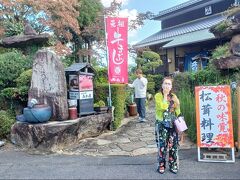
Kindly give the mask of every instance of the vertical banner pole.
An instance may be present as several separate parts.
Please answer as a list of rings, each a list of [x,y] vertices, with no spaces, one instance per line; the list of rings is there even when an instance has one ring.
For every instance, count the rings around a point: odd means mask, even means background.
[[[201,161],[200,151],[200,147],[198,147],[198,161]]]
[[[237,86],[237,90],[236,88],[237,92],[237,118],[238,122],[237,120],[238,125],[237,132],[238,132],[237,135],[238,133],[237,139],[238,145],[237,143],[237,148],[240,149],[240,86]]]
[[[232,148],[232,162],[235,162],[235,150],[236,149]]]
[[[104,19],[105,33],[105,38],[106,52],[106,56],[108,71],[108,75],[109,73],[109,56],[108,52],[107,39],[106,23],[106,18],[104,14]],[[108,80],[109,90],[109,97],[108,101],[110,108],[112,106],[111,93],[111,88],[110,83]]]

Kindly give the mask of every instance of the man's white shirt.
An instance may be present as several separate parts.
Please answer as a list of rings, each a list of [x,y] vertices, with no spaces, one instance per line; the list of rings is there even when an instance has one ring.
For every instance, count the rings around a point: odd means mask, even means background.
[[[142,77],[140,78],[136,78],[133,82],[132,84],[128,84],[129,87],[134,87],[135,91],[135,98],[144,98],[146,97],[147,85],[148,82],[146,78]]]

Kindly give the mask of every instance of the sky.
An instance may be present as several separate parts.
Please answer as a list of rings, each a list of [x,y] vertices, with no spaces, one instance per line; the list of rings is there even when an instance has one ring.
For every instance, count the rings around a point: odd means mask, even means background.
[[[120,16],[124,17],[128,17],[130,19],[135,19],[138,12],[139,13],[143,13],[149,11],[153,12],[156,16],[159,12],[160,11],[170,8],[174,6],[185,2],[189,0],[119,0],[117,1],[121,1],[123,5],[120,14]],[[132,45],[136,43],[161,30],[161,21],[147,20],[142,27],[140,27],[136,30],[129,32],[128,39],[128,43]],[[111,0],[101,0],[104,6],[109,6],[111,2]]]

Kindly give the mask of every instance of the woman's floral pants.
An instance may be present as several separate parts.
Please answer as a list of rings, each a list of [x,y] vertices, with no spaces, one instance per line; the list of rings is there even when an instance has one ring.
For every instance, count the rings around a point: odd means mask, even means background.
[[[169,146],[169,168],[171,169],[178,170],[178,133],[176,132],[174,127],[172,128],[165,128],[162,123],[163,122],[158,122],[156,121],[155,127],[155,131],[156,141],[158,149],[158,162],[160,167],[164,166],[165,169],[166,165],[166,161],[167,149]]]

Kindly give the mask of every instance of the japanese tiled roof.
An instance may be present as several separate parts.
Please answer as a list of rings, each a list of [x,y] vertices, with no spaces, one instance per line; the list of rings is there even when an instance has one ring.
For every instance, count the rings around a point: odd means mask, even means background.
[[[193,5],[201,3],[201,2],[205,0],[191,0],[183,3],[170,8],[159,12],[158,14],[153,17],[153,19],[159,19],[157,18],[173,12],[180,10],[184,8],[186,8]]]
[[[93,73],[95,71],[92,66],[88,63],[75,63],[70,66],[66,68],[65,67],[65,72],[76,72],[84,70],[85,67],[89,68],[91,73]]]
[[[177,36],[189,33],[206,29],[208,29],[214,25],[215,25],[224,20],[225,18],[224,16],[220,15],[214,15],[206,18],[204,18],[193,21],[179,25],[169,28],[164,29],[150,36],[134,45],[136,47],[141,47],[153,45],[167,42],[171,41]]]

